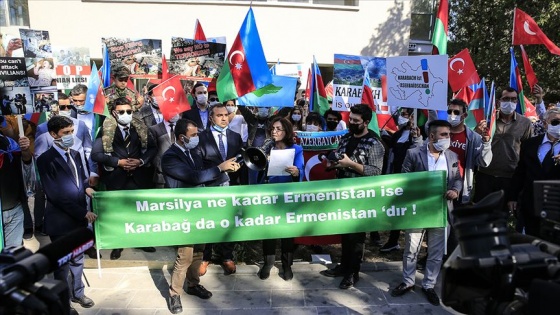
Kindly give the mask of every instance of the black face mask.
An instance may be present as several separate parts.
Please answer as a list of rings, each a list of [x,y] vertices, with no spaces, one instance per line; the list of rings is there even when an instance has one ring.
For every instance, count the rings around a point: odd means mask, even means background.
[[[338,122],[334,121],[327,121],[326,123],[328,130],[335,130],[338,125]]]
[[[353,124],[349,123],[348,125],[348,129],[351,134],[360,134],[364,129],[364,127],[361,127],[360,129],[360,124]]]

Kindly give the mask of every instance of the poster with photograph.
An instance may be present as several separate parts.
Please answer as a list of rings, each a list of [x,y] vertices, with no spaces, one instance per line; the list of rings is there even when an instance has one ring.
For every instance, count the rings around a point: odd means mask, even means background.
[[[361,103],[364,77],[364,69],[362,66],[361,57],[352,55],[334,54],[333,77],[333,92],[332,109],[338,111],[349,111],[352,106]]]
[[[120,66],[126,66],[131,72],[131,77],[135,78],[156,79],[161,69],[162,55],[161,40],[157,39],[138,39],[122,38],[108,37],[101,40],[107,47],[112,70]]]
[[[26,71],[25,58],[0,57],[0,97],[2,101],[1,106],[1,115],[24,114],[33,111],[33,104],[31,101],[31,95]]]
[[[173,74],[177,74],[184,78],[190,78],[194,80],[200,80],[195,78],[206,78],[210,80],[218,77],[224,63],[226,46],[225,44],[208,42],[195,41],[192,39],[173,37],[169,66],[169,72]]]
[[[90,54],[88,48],[84,47],[53,46],[53,55],[56,66],[56,74],[57,88],[62,90],[71,89],[78,84],[88,85],[88,81],[91,71]]]
[[[20,35],[23,47],[27,70],[27,75],[29,79],[29,85],[32,87],[56,85],[56,74],[55,72],[51,45],[48,31],[27,29],[20,29]]]

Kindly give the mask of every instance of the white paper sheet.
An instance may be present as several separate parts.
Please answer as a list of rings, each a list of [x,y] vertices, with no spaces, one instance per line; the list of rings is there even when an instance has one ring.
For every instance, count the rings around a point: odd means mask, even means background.
[[[291,175],[285,171],[285,168],[289,166],[293,166],[295,154],[295,149],[285,149],[281,150],[271,150],[269,159],[269,163],[267,176],[284,176]]]

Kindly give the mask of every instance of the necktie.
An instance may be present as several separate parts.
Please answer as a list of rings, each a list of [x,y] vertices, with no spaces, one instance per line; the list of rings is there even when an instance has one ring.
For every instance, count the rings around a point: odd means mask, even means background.
[[[127,150],[127,152],[130,145],[130,136],[129,127],[124,127],[123,129],[125,134],[124,137],[124,143]]]
[[[190,155],[190,150],[186,150],[184,151],[185,153],[188,157],[191,162],[192,162],[193,166],[195,166],[196,168],[196,166],[193,159],[191,153]]]
[[[545,172],[548,172],[553,165],[554,163],[552,156],[553,156],[554,146],[556,143],[549,142],[551,146],[550,150],[547,153],[544,158],[542,162],[542,167]]]
[[[77,171],[72,160],[69,152],[67,152],[65,153],[66,157],[66,161],[70,170],[75,181],[77,180]]]
[[[169,123],[170,131],[170,138],[172,143],[175,143],[176,140],[174,132],[174,125],[173,123]]]
[[[226,159],[226,152],[224,143],[222,139],[223,138],[223,134],[221,133],[220,132],[218,136],[219,138],[219,150],[223,160],[225,161]]]

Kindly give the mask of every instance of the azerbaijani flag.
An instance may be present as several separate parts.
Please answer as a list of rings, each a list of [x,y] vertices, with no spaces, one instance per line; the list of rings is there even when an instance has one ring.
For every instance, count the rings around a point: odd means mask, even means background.
[[[220,100],[224,101],[238,98],[272,83],[272,76],[268,68],[255,20],[252,8],[250,8],[241,27],[237,36],[234,41],[217,81],[217,93]]]
[[[316,62],[315,57],[313,57],[313,63],[309,72],[307,86],[306,90],[306,94],[309,98],[309,110],[320,113],[322,116],[330,107],[328,101],[326,92],[321,73],[319,68]]]
[[[513,47],[510,47],[511,60],[510,67],[510,87],[516,89],[518,94],[518,105],[515,110],[523,116],[526,110],[525,102],[525,98],[523,90],[520,71],[516,60]]]
[[[449,9],[448,6],[448,0],[440,0],[440,2],[434,28],[434,32],[432,40],[433,46],[433,55],[443,55],[447,54],[447,44],[448,22]]]
[[[111,84],[111,64],[110,62],[108,50],[106,45],[103,45],[103,64],[101,68],[102,76],[101,75],[102,79],[103,88],[108,88]]]
[[[106,101],[97,69],[96,65],[94,62],[88,83],[88,90],[85,101],[84,110],[97,114],[106,116],[110,116],[108,109],[106,105]]]
[[[489,103],[487,91],[484,78],[478,83],[468,86],[461,89],[454,98],[461,99],[468,104],[468,115],[466,119],[465,118],[465,123],[469,128],[474,129],[478,123],[482,120],[486,119],[487,115],[487,108],[486,104]]]
[[[487,117],[488,125],[488,131],[490,138],[489,142],[493,140],[492,139],[495,133],[496,127],[496,120],[495,99],[495,94],[496,94],[494,82],[492,82],[491,87],[489,101],[489,107],[490,109]]]

